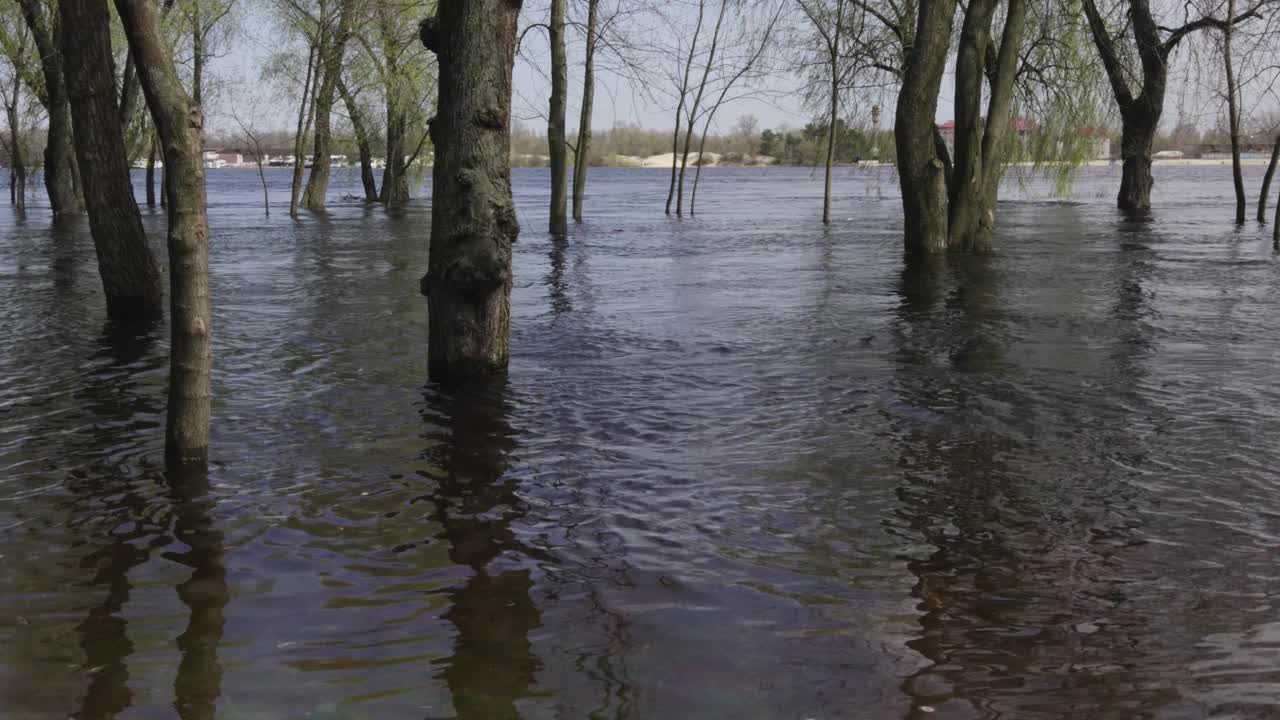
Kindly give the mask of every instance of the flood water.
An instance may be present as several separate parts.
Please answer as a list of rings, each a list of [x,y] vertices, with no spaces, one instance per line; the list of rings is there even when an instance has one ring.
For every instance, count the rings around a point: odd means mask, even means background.
[[[840,171],[832,228],[819,225],[821,176],[802,169],[717,170],[705,174],[696,219],[666,219],[662,171],[593,170],[588,221],[558,243],[545,235],[546,171],[515,171],[522,234],[516,249],[511,373],[505,387],[454,397],[426,383],[426,309],[417,284],[426,267],[429,210],[425,200],[393,215],[338,198],[358,186],[350,172],[337,178],[330,212],[291,222],[284,211],[288,173],[273,173],[274,214],[264,219],[255,172],[211,171],[209,190],[216,345],[212,461],[207,477],[166,478],[161,458],[168,330],[125,334],[106,324],[91,240],[82,218],[52,224],[46,208],[0,215],[0,717],[236,720],[422,718],[1260,718],[1280,715],[1280,270],[1268,228],[1231,226],[1229,168],[1157,168],[1157,212],[1150,222],[1123,219],[1111,206],[1119,169],[1089,168],[1065,200],[1034,181],[1008,190],[993,256],[942,261],[927,275],[903,267],[896,181],[888,171]],[[146,223],[160,246],[164,217],[151,212]]]

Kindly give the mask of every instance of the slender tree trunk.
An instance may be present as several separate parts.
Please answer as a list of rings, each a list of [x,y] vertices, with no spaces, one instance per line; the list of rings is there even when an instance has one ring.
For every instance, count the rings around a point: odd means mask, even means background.
[[[837,0],[837,15],[836,26],[833,33],[829,59],[831,79],[829,106],[829,121],[827,149],[825,164],[824,194],[822,221],[825,226],[830,224],[830,214],[833,172],[839,104],[840,54],[839,43],[843,22],[844,0]]]
[[[904,80],[899,93],[895,118],[895,140],[904,212],[904,242],[907,253],[933,253],[946,251],[948,232],[947,183],[945,167],[934,142],[937,102],[948,53],[956,5],[955,0],[920,0],[918,29],[904,69]]]
[[[44,178],[52,210],[55,215],[78,212],[83,209],[82,195],[76,177],[71,124],[62,69],[60,34],[57,18],[48,14],[46,5],[40,0],[20,0],[24,19],[32,34],[40,60],[44,80],[48,131],[43,166]]]
[[[400,21],[389,3],[381,3],[377,5],[378,28],[383,49],[386,55],[384,67],[387,154],[381,191],[381,201],[387,206],[404,204],[410,199],[408,165],[406,161],[410,110],[407,99],[411,96],[406,89],[406,84],[412,81],[401,69],[398,59],[397,39]]]
[[[719,36],[729,4],[729,0],[721,0],[720,10],[713,34],[703,74],[692,104],[686,110],[686,130],[679,170],[676,192],[676,216],[681,217],[683,208],[684,183],[694,128],[698,112],[700,108],[710,73],[713,66],[717,50]],[[698,159],[699,165],[705,159],[700,155]]]
[[[6,107],[7,120],[9,127],[10,180],[11,202],[17,213],[25,213],[26,177],[26,169],[21,142],[18,109],[18,103],[21,90],[21,79],[19,74],[14,72],[12,95]]]
[[[192,72],[192,83],[191,100],[198,108],[203,106],[203,79],[206,56],[204,45],[205,39],[201,8],[201,1],[191,2]]]
[[[327,190],[331,174],[331,116],[334,96],[342,69],[346,45],[350,31],[352,10],[348,6],[349,0],[337,8],[340,14],[336,30],[322,45],[320,60],[322,75],[315,101],[315,125],[313,161],[303,198],[303,204],[311,210],[324,210]]]
[[[590,160],[590,148],[592,137],[593,108],[595,84],[594,77],[594,58],[597,44],[598,0],[588,0],[588,13],[586,37],[583,88],[573,180],[573,217],[576,222],[582,222],[588,168]]]
[[[145,177],[146,195],[146,203],[149,208],[154,208],[156,205],[156,191],[155,172],[158,146],[158,142],[153,133],[153,135],[150,145]]]
[[[564,33],[565,27],[565,0],[551,0],[550,34],[551,66],[551,91],[548,126],[548,136],[551,182],[549,217],[549,233],[561,236],[567,234],[567,190],[568,178],[566,128],[568,75]]]
[[[379,198],[375,176],[372,167],[371,143],[363,116],[354,96],[350,91],[339,74],[336,85],[346,107],[351,121],[357,144],[360,160],[361,176],[366,202],[378,202]]]
[[[673,131],[672,151],[672,163],[670,183],[665,209],[665,214],[670,215],[672,203],[675,197],[679,167],[679,143],[681,127],[684,117],[684,110],[690,77],[696,52],[697,44],[703,24],[705,11],[705,0],[699,0],[697,21],[685,65],[682,82],[679,88],[679,100],[675,115],[675,127]]]
[[[428,373],[435,381],[457,381],[469,376],[506,372],[509,355],[510,296],[512,284],[511,251],[519,230],[511,194],[510,163],[510,116],[514,51],[520,0],[455,0],[438,5],[438,14],[422,25],[422,43],[436,54],[439,62],[438,112],[429,129],[437,154],[434,168],[430,261],[421,287],[429,300],[429,326]]]
[[[299,195],[301,189],[304,165],[304,155],[305,141],[310,128],[313,102],[312,88],[314,83],[314,77],[318,60],[316,47],[312,46],[309,51],[308,62],[303,89],[303,94],[299,110],[296,134],[294,144],[294,163],[290,205],[290,216],[295,219],[298,215]]]
[[[1223,50],[1228,96],[1229,124],[1232,158],[1233,178],[1236,200],[1236,225],[1243,225],[1246,220],[1247,205],[1241,160],[1239,96],[1232,55],[1233,23],[1229,21],[1223,25]],[[1235,17],[1235,0],[1227,0],[1227,19]]]
[[[132,53],[127,51],[125,68],[123,72],[120,92],[119,119],[122,133],[126,132],[133,119],[138,88],[136,70]]]
[[[1270,190],[1278,162],[1280,162],[1280,135],[1277,135],[1267,170],[1264,177],[1259,197],[1257,216],[1257,222],[1266,224],[1266,212],[1269,199]]]
[[[202,164],[202,114],[185,90],[160,29],[156,6],[148,0],[117,0],[116,4],[130,47],[137,59],[138,75],[159,137],[165,163],[168,200],[168,246],[170,269],[171,358],[166,436],[166,460],[171,464],[206,464],[209,439],[212,350],[208,263],[208,233],[205,180]]]
[[[100,0],[60,0],[60,8],[67,91],[73,120],[76,153],[84,184],[87,208],[109,315],[116,321],[143,321],[163,315],[163,292],[159,268],[148,244],[134,195],[116,99],[108,7]]]

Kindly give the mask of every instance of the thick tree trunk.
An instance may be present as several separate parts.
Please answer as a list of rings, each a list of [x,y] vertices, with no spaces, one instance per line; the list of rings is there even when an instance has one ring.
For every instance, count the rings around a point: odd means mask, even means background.
[[[991,249],[999,185],[1004,169],[1003,151],[1008,137],[1014,86],[1021,51],[1027,0],[1008,0],[1001,43],[993,65],[988,64],[991,40],[991,26],[997,3],[992,0],[975,0],[968,5],[961,33],[956,65],[956,139],[952,181],[949,185],[948,244],[952,250],[970,251]],[[988,102],[984,116],[982,106],[984,75],[988,81]]]
[[[586,33],[583,91],[574,166],[572,197],[573,217],[576,222],[582,222],[585,196],[585,188],[590,158],[590,146],[592,138],[593,107],[595,86],[594,75],[594,59],[597,43],[598,6],[600,0],[588,0],[588,15]]]
[[[337,80],[337,88],[347,109],[356,139],[360,159],[361,177],[366,202],[378,202],[379,198],[377,186],[372,164],[371,143],[362,113],[354,97],[340,75]]]
[[[165,190],[168,197],[168,248],[170,267],[170,306],[172,337],[166,439],[166,460],[171,464],[206,464],[209,440],[211,367],[212,363],[211,320],[208,274],[208,232],[205,181],[202,164],[202,114],[185,90],[160,29],[156,6],[148,0],[115,0],[130,46],[137,60],[139,78],[159,137],[166,170]]]
[[[1241,131],[1240,124],[1239,96],[1232,55],[1233,25],[1230,21],[1223,26],[1223,48],[1228,97],[1229,123],[1234,187],[1236,199],[1236,225],[1243,225],[1246,220],[1247,204],[1242,170],[1240,140]],[[1233,18],[1235,14],[1235,0],[1227,0],[1227,18]]]
[[[74,123],[75,148],[85,190],[86,203],[109,315],[116,321],[143,321],[163,315],[163,292],[159,268],[148,244],[134,195],[118,110],[111,49],[110,14],[102,0],[61,0],[60,7],[67,91]]]
[[[1257,222],[1266,224],[1266,212],[1269,199],[1270,190],[1278,162],[1280,162],[1280,135],[1277,135],[1267,170],[1264,177],[1259,197],[1257,216]]]
[[[437,381],[457,381],[470,376],[504,372],[508,364],[512,245],[519,232],[511,191],[510,164],[510,116],[514,51],[520,0],[456,0],[438,5],[438,15],[422,24],[422,42],[438,56],[439,68],[437,115],[430,126],[431,138],[437,153],[434,167],[430,261],[421,287],[429,300],[428,376]]]
[[[304,152],[306,138],[310,128],[314,101],[313,87],[315,82],[318,60],[316,47],[312,46],[309,50],[308,60],[294,143],[294,162],[290,202],[290,216],[295,219],[298,215],[299,199],[304,167]]]
[[[1152,173],[1152,149],[1160,112],[1153,112],[1147,104],[1136,101],[1127,113],[1122,107],[1121,115],[1122,121],[1121,155],[1122,159],[1122,178],[1117,200],[1118,207],[1125,211],[1145,211],[1151,208],[1151,192],[1154,183]]]
[[[904,213],[904,243],[907,253],[933,253],[946,251],[948,236],[947,178],[944,164],[934,143],[937,102],[950,44],[956,4],[954,0],[920,0],[918,29],[903,73],[904,81],[899,93],[895,118],[895,141]]]
[[[565,27],[565,0],[551,0],[550,37],[551,59],[551,92],[549,112],[548,131],[551,183],[549,218],[549,232],[554,235],[567,235],[567,191],[568,179],[566,129],[568,75],[564,33]]]
[[[78,212],[83,209],[83,199],[76,175],[71,124],[62,68],[60,33],[57,18],[47,14],[46,5],[40,0],[20,0],[24,19],[32,34],[40,60],[45,86],[43,95],[46,101],[47,125],[48,129],[43,168],[45,185],[49,196],[52,211],[55,215]]]
[[[158,146],[158,142],[153,134],[150,146],[145,176],[146,196],[146,203],[149,208],[154,208],[156,205],[156,189],[155,174]]]
[[[303,198],[303,205],[312,210],[321,210],[325,208],[327,190],[331,173],[331,117],[334,97],[342,68],[346,45],[350,31],[351,13],[345,3],[338,8],[340,15],[335,33],[323,43],[320,53],[321,80],[315,100],[315,123],[313,161]]]

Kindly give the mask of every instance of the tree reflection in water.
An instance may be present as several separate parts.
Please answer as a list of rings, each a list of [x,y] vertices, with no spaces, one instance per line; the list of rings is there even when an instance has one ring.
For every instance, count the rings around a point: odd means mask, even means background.
[[[455,627],[456,637],[452,656],[442,662],[439,674],[450,690],[458,719],[493,720],[519,717],[518,701],[529,696],[541,663],[532,651],[529,633],[542,625],[540,613],[529,594],[533,586],[529,562],[534,554],[511,528],[527,514],[526,502],[518,495],[520,481],[507,473],[509,458],[516,445],[508,420],[509,406],[500,380],[447,391],[429,387],[426,409],[428,423],[440,428],[440,442],[427,453],[442,473],[429,499],[436,506],[432,518],[443,528],[438,538],[448,543],[450,560],[470,568],[473,574],[462,586],[447,591],[452,604],[444,616]]]

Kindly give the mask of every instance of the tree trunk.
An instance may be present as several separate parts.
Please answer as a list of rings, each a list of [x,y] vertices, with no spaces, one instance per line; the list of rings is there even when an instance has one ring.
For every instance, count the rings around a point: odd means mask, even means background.
[[[302,99],[299,109],[297,127],[294,144],[294,164],[291,189],[290,210],[290,216],[295,219],[298,215],[299,197],[303,174],[305,140],[311,124],[313,97],[312,91],[318,60],[316,47],[312,46],[309,50],[308,61],[304,82]]]
[[[99,0],[60,0],[60,8],[67,91],[72,115],[77,159],[82,172],[87,208],[109,315],[116,321],[138,322],[163,315],[163,292],[159,268],[148,244],[134,195],[118,110],[112,61],[110,18],[107,6]]]
[[[21,76],[15,71],[13,79],[12,95],[6,107],[6,114],[9,127],[10,182],[11,202],[17,213],[25,213],[26,177],[26,168],[21,143],[18,104],[21,91]]]
[[[1266,211],[1269,200],[1270,189],[1275,173],[1278,161],[1280,163],[1280,135],[1277,135],[1267,170],[1264,177],[1259,198],[1257,214],[1257,222],[1266,224]]]
[[[126,51],[126,64],[122,77],[119,108],[119,119],[122,133],[126,131],[132,122],[138,89],[136,70],[132,53]]]
[[[903,74],[904,80],[898,96],[895,119],[895,140],[904,213],[904,243],[907,253],[933,253],[946,251],[948,235],[947,183],[945,168],[934,142],[937,102],[949,49],[956,4],[954,0],[920,0],[918,29]]]
[[[361,111],[354,97],[339,74],[336,85],[346,107],[351,121],[357,144],[360,158],[361,176],[366,202],[378,202],[379,198],[376,181],[372,166],[371,143]]]
[[[322,43],[319,63],[322,73],[318,91],[315,97],[315,125],[313,162],[302,201],[307,208],[322,211],[325,207],[327,191],[331,173],[331,115],[335,91],[342,68],[346,44],[349,36],[352,13],[345,3],[338,8],[340,15],[335,32]]]
[[[204,44],[205,40],[200,0],[190,4],[192,9],[191,20],[192,54],[192,83],[191,100],[198,107],[202,107],[203,93],[203,78],[206,55]]]
[[[582,222],[588,166],[590,161],[590,147],[592,136],[593,107],[595,86],[594,77],[594,58],[597,42],[597,15],[599,0],[588,0],[588,15],[586,33],[583,91],[574,166],[572,197],[573,217],[576,222]]]
[[[990,249],[994,227],[999,184],[1004,170],[1003,151],[1008,138],[1014,88],[1021,50],[1027,0],[1011,0],[1007,3],[1003,33],[994,65],[988,65],[991,37],[991,26],[997,3],[993,0],[975,0],[968,5],[961,33],[956,65],[956,139],[952,181],[949,186],[948,244],[952,250],[972,251]],[[984,118],[982,107],[984,75],[988,81],[988,102]]]
[[[405,140],[408,129],[407,112],[397,103],[388,102],[387,111],[387,157],[382,180],[381,199],[384,205],[401,205],[409,200],[408,168],[405,162],[406,149]]]
[[[439,68],[437,115],[429,129],[437,154],[434,168],[430,260],[422,288],[429,300],[428,373],[433,381],[457,381],[469,376],[504,372],[508,364],[512,245],[519,232],[511,191],[510,164],[510,117],[514,47],[521,0],[456,0],[438,5],[438,14],[422,25],[422,42],[438,56]]]
[[[53,215],[78,212],[83,209],[82,196],[76,177],[72,132],[62,68],[60,31],[56,17],[46,15],[46,5],[40,0],[20,0],[24,19],[32,34],[40,60],[44,80],[48,131],[43,166],[44,177]]]
[[[1129,111],[1121,110],[1122,126],[1121,152],[1122,162],[1122,179],[1117,201],[1118,208],[1125,211],[1145,211],[1151,208],[1151,192],[1154,183],[1152,173],[1152,149],[1160,112],[1153,112],[1147,104],[1136,101]]]
[[[843,0],[838,0],[836,27],[832,36],[832,44],[830,57],[831,87],[830,86],[828,142],[825,164],[824,193],[822,221],[824,225],[830,225],[830,214],[834,158],[836,141],[836,133],[839,105],[839,69],[840,65],[839,46],[839,39],[842,25],[844,4]]]
[[[166,439],[166,460],[171,464],[206,464],[209,440],[211,367],[212,363],[210,302],[208,275],[208,232],[205,181],[202,164],[202,116],[199,108],[186,93],[160,29],[156,6],[148,0],[115,0],[130,47],[136,57],[139,78],[159,137],[165,164],[168,201],[168,226],[167,239],[170,267],[170,306],[172,337]]]
[[[665,207],[665,214],[670,215],[672,202],[675,196],[679,166],[679,140],[690,76],[696,52],[697,44],[703,24],[705,9],[705,0],[699,0],[697,21],[691,43],[688,56],[685,64],[682,82],[679,89],[679,100],[675,115],[675,127],[673,131],[671,176],[668,194]]]
[[[150,145],[145,177],[146,195],[146,203],[149,208],[154,208],[156,205],[156,194],[155,171],[158,147],[158,142],[153,135]]]
[[[1239,94],[1234,70],[1232,54],[1233,24],[1229,19],[1235,17],[1235,0],[1227,0],[1227,21],[1223,27],[1223,48],[1228,97],[1229,123],[1234,187],[1236,199],[1236,225],[1243,225],[1246,220],[1246,194],[1241,163]]]
[[[551,68],[551,91],[548,126],[548,136],[551,182],[549,217],[549,233],[561,236],[567,234],[567,189],[568,179],[566,129],[568,75],[564,33],[565,27],[565,0],[551,0],[550,34]]]
[[[716,23],[703,74],[692,104],[686,111],[686,131],[679,171],[676,193],[676,214],[678,218],[682,215],[685,178],[692,137],[697,116],[714,62],[717,49],[719,36],[729,4],[729,0],[721,0],[720,12]],[[699,154],[698,161],[700,165],[703,161],[703,157]]]

